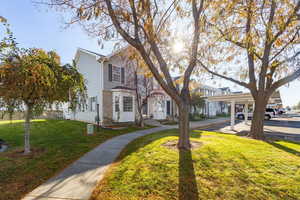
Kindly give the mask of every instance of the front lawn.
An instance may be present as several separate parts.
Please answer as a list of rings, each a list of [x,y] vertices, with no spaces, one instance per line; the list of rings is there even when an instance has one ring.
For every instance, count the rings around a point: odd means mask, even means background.
[[[5,140],[10,146],[9,150],[4,153],[0,153],[0,200],[14,200],[19,199],[24,195],[60,171],[78,158],[104,141],[112,137],[137,130],[137,127],[130,127],[120,130],[100,130],[100,132],[94,135],[90,136],[85,135],[86,131],[86,123],[76,121],[58,120],[34,120],[32,124],[31,135],[31,144],[33,152],[30,156],[24,156],[20,153],[23,149],[23,132],[24,124],[22,120],[14,121],[11,125],[9,121],[0,121],[0,138]]]
[[[151,200],[168,200],[177,199],[184,200],[205,199],[218,200],[228,199],[245,200],[264,199],[293,200],[300,199],[300,144],[281,141],[274,143],[268,143],[237,136],[203,131],[196,131],[192,132],[192,140],[198,142],[196,148],[191,151],[178,151],[174,145],[178,137],[177,130],[168,130],[139,138],[128,145],[124,151],[120,154],[118,162],[112,166],[104,178],[99,184],[93,194],[92,199],[103,200],[110,200],[114,199],[123,200],[140,200],[144,199]]]

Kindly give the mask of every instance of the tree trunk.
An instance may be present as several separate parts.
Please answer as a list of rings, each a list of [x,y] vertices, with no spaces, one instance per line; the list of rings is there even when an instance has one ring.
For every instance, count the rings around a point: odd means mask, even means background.
[[[191,147],[189,135],[189,105],[185,103],[182,104],[184,105],[180,105],[179,108],[179,132],[180,130],[179,137],[178,148],[181,149],[189,150]]]
[[[25,130],[24,135],[24,154],[29,154],[30,152],[30,122],[32,111],[32,107],[30,105],[26,105],[27,109],[25,113],[25,122],[24,126]]]
[[[144,121],[142,113],[142,109],[139,109],[139,126],[143,128],[144,128]]]
[[[265,100],[261,98],[260,98],[256,100],[255,101],[255,107],[253,115],[253,119],[252,119],[250,135],[253,139],[264,140],[265,140],[264,129],[265,110],[267,104]]]

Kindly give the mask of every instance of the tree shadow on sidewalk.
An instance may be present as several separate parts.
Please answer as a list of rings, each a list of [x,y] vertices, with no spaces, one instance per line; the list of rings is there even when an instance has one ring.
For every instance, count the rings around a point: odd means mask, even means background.
[[[179,200],[198,200],[199,198],[199,194],[196,179],[193,163],[192,156],[192,154],[190,150],[179,150],[179,196]]]

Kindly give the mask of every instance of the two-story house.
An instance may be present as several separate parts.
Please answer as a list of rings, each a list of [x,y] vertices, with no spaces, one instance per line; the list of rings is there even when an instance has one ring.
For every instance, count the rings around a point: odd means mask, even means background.
[[[75,57],[75,61],[79,72],[83,75],[86,82],[87,92],[87,102],[83,102],[79,104],[75,112],[72,113],[70,118],[76,120],[84,121],[94,123],[99,116],[100,123],[102,124],[109,123],[113,121],[122,122],[130,122],[135,120],[135,95],[131,87],[125,87],[126,83],[126,67],[123,65],[122,58],[116,54],[105,56],[94,52],[79,48],[76,53]]]
[[[137,113],[134,87],[133,80],[127,77],[132,73],[131,66],[124,63],[124,57],[120,56],[120,52],[119,52],[106,56],[87,50],[80,48],[76,51],[75,60],[79,72],[83,75],[86,82],[87,92],[87,101],[79,104],[75,112],[70,113],[70,118],[76,120],[84,121],[93,123],[99,118],[100,124],[109,124],[112,122],[133,122],[138,117]],[[153,82],[153,87],[151,91],[151,94],[144,109],[144,114],[155,119],[165,119],[169,117],[178,117],[178,112],[177,107],[174,101],[166,93],[154,79]],[[223,94],[229,90],[227,89],[219,89],[203,85],[198,90],[205,96],[211,96]],[[221,104],[219,102],[207,104],[203,110],[203,113],[208,113],[211,117],[223,111]],[[223,109],[227,111],[227,106]]]

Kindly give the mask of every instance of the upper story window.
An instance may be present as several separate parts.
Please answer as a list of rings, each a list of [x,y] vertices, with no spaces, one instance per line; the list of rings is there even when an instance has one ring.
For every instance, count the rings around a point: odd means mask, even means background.
[[[122,83],[126,82],[125,81],[125,71],[123,67],[113,66],[115,65],[109,64],[108,67],[109,67],[109,71],[108,75],[109,77],[109,81],[117,82]]]

